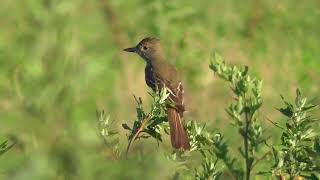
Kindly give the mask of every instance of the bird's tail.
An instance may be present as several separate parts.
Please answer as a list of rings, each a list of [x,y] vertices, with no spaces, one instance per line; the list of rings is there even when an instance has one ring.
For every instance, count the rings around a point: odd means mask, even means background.
[[[171,143],[172,145],[175,149],[188,150],[190,149],[190,144],[188,136],[186,131],[183,125],[181,116],[175,108],[167,108],[168,119],[170,128]]]

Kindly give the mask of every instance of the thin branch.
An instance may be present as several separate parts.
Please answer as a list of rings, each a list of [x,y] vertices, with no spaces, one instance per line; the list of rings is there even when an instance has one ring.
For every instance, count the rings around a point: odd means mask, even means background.
[[[269,151],[265,153],[265,154],[255,161],[255,162],[252,166],[253,169],[260,161],[264,159],[269,155],[271,154],[271,153],[270,149]]]
[[[278,124],[279,123],[274,122],[263,113],[261,113],[265,118],[265,119],[277,127],[283,130],[284,130],[286,129]]]
[[[126,158],[128,155],[128,151],[129,153],[130,147],[131,147],[133,142],[138,138],[140,134],[144,129],[147,124],[148,121],[151,120],[151,113],[149,113],[143,121],[141,125],[134,135],[129,141],[126,151]]]

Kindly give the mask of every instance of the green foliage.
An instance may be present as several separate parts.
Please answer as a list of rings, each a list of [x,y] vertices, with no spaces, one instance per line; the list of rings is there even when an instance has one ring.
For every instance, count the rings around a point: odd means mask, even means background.
[[[231,173],[231,175],[233,178],[233,179],[237,178],[239,179],[243,178],[244,174],[243,175],[243,170],[239,168],[237,164],[238,164],[237,159],[232,156],[229,152],[229,148],[227,143],[226,140],[221,136],[223,135],[219,135],[214,138],[214,144],[213,142],[214,148],[213,146],[213,151],[216,156],[223,161],[227,168]]]
[[[161,129],[167,129],[167,126],[162,123],[166,121],[167,121],[167,117],[164,111],[166,103],[167,105],[168,103],[167,99],[169,96],[169,92],[167,92],[167,88],[164,87],[160,92],[151,92],[149,93],[153,100],[151,107],[151,109],[148,113],[144,112],[143,106],[141,98],[135,98],[137,105],[136,111],[137,115],[137,119],[134,121],[133,126],[131,129],[127,124],[122,124],[123,128],[130,131],[128,138],[129,142],[127,148],[127,152],[125,153],[128,153],[132,143],[138,139],[143,138],[147,138],[152,137],[159,141],[163,141],[162,140],[160,132]]]
[[[285,107],[278,109],[287,119],[284,127],[276,126],[283,131],[281,138],[281,145],[273,147],[273,151],[274,159],[275,163],[271,172],[275,175],[289,176],[290,179],[293,179],[298,176],[307,178],[308,179],[319,179],[319,175],[314,172],[320,172],[320,167],[319,160],[320,156],[319,152],[319,135],[314,128],[314,124],[319,122],[319,120],[312,117],[309,113],[315,110],[318,106],[311,103],[307,101],[307,98],[303,97],[299,89],[296,89],[296,98],[294,103],[291,103],[285,100],[283,96],[281,96],[284,103]]]
[[[222,173],[217,164],[219,159],[215,155],[216,152],[222,152],[225,157],[227,153],[225,147],[220,145],[222,140],[221,135],[207,130],[205,124],[201,124],[194,121],[190,121],[186,124],[186,128],[189,135],[191,146],[190,152],[194,153],[198,152],[202,155],[203,161],[201,164],[201,171],[198,170],[199,168],[184,166],[188,160],[188,156],[182,151],[175,151],[167,158],[179,164],[180,167],[184,167],[187,170],[182,177],[189,178],[194,178],[199,180],[210,179],[218,179]],[[150,92],[149,94],[152,98],[151,108],[149,112],[145,112],[141,98],[135,98],[137,105],[136,109],[137,117],[131,128],[127,123],[121,124],[124,129],[129,131],[128,140],[128,144],[126,152],[127,157],[130,148],[135,141],[141,139],[152,138],[158,141],[162,142],[161,129],[168,134],[167,115],[166,117],[165,111],[166,105],[171,103],[168,98],[169,94],[165,87],[158,92]],[[107,146],[115,155],[118,159],[121,158],[121,150],[119,150],[119,144],[118,137],[114,138],[114,136],[118,136],[117,132],[112,131],[112,123],[110,123],[110,116],[107,116],[104,111],[102,111],[97,113],[100,134]],[[194,174],[189,172],[193,172],[192,168],[195,168]],[[228,161],[228,157],[222,160]]]
[[[217,171],[217,160],[213,161],[212,159],[208,158],[206,158],[202,164],[202,169],[204,170],[200,173],[201,172],[196,172],[195,177],[196,180],[215,180],[220,178],[221,174],[221,172]]]
[[[201,153],[202,157],[202,168],[203,170],[201,175],[197,170],[196,173],[196,177],[199,178],[212,177],[213,179],[220,177],[223,171],[225,171],[223,165],[217,163],[220,161],[228,168],[226,170],[231,172],[230,176],[234,178],[240,178],[243,176],[243,172],[239,169],[237,169],[236,163],[236,159],[231,157],[227,143],[224,138],[221,134],[210,131],[206,128],[206,124],[201,124],[194,121],[189,121],[187,124],[187,129],[189,134],[191,145],[191,151],[197,151]]]
[[[15,143],[8,144],[8,141],[7,140],[3,142],[0,144],[0,157],[2,155],[14,146]]]
[[[187,131],[189,135],[191,147],[191,152],[200,152],[202,159],[201,167],[202,171],[197,170],[196,168],[195,175],[195,179],[201,180],[206,179],[213,179],[211,180],[218,179],[222,174],[223,170],[221,166],[222,165],[218,165],[219,159],[217,158],[219,158],[216,154],[215,150],[221,151],[221,147],[215,148],[214,145],[218,142],[217,137],[220,137],[221,135],[212,131],[209,131],[207,127],[206,129],[206,124],[202,124],[198,123],[195,121],[189,121],[186,125]]]
[[[239,69],[235,66],[228,66],[222,58],[221,56],[214,52],[214,61],[210,63],[210,68],[220,77],[225,80],[231,83],[231,88],[235,96],[234,101],[226,110],[229,115],[232,119],[235,125],[238,129],[239,134],[242,136],[244,144],[239,150],[242,156],[245,160],[245,169],[242,171],[245,172],[245,178],[250,180],[251,173],[257,160],[257,152],[261,149],[260,146],[264,144],[266,140],[263,136],[263,130],[261,126],[258,121],[257,113],[262,104],[261,90],[262,86],[262,81],[251,77],[247,74],[248,72],[248,66],[243,69]],[[242,173],[236,175],[241,179],[243,178]]]
[[[0,136],[16,143],[10,150],[0,156],[0,179],[168,179],[172,177],[185,178],[181,172],[176,177],[177,166],[175,161],[169,161],[161,153],[171,151],[166,135],[162,133],[163,144],[151,137],[140,143],[134,143],[130,152],[130,160],[123,160],[127,143],[126,133],[131,131],[122,131],[121,125],[124,121],[131,126],[136,112],[131,98],[132,92],[143,99],[144,109],[147,115],[151,106],[143,77],[143,62],[136,57],[129,57],[122,53],[122,49],[146,36],[156,36],[160,38],[169,61],[175,65],[181,74],[186,95],[186,109],[185,120],[195,119],[200,127],[207,123],[205,128],[212,133],[211,137],[221,133],[222,139],[220,157],[215,167],[217,171],[222,172],[220,179],[230,179],[231,169],[243,170],[241,155],[236,151],[243,137],[237,135],[237,128],[228,126],[224,105],[230,93],[225,89],[224,82],[213,80],[207,65],[211,49],[218,49],[233,64],[246,64],[250,66],[250,75],[264,79],[263,98],[263,112],[279,126],[287,128],[279,120],[280,114],[272,108],[279,107],[279,92],[289,98],[294,98],[294,86],[298,84],[309,97],[319,97],[320,68],[319,22],[320,17],[318,0],[299,1],[295,0],[258,0],[236,1],[207,0],[199,1],[184,0],[166,1],[134,0],[61,1],[43,0],[28,0],[22,1],[0,0],[0,118]],[[202,164],[206,161],[199,151],[194,150],[184,163],[192,180],[195,176],[195,169],[202,173]],[[103,126],[96,132],[96,120],[94,116],[96,109],[104,109],[110,116],[108,123],[109,132],[101,134]],[[277,128],[269,127],[268,121],[265,127],[271,135],[269,145],[280,144],[281,131]],[[253,170],[252,177],[256,176],[255,172],[265,171],[271,166],[269,161],[271,157],[267,156]],[[217,158],[214,154],[207,158],[215,164]],[[319,123],[314,123],[314,132],[319,133]],[[319,104],[319,98],[315,98],[314,104]],[[314,116],[319,118],[320,112],[316,111]],[[319,163],[318,158],[314,158],[315,164]],[[219,129],[219,133],[210,131]],[[6,140],[0,139],[0,145]],[[319,146],[316,140],[314,147]]]
[[[209,130],[206,124],[199,123],[195,121],[190,121],[186,123],[186,127],[190,140],[191,148],[189,153],[178,151],[173,152],[168,158],[184,170],[177,171],[174,179],[179,177],[183,178],[193,178],[198,180],[211,179],[211,180],[228,178],[235,179],[252,179],[254,170],[258,163],[271,164],[261,161],[266,159],[271,152],[262,152],[262,145],[266,144],[267,139],[263,135],[263,129],[258,120],[257,112],[261,108],[262,104],[261,89],[262,91],[262,81],[248,76],[248,66],[243,69],[239,69],[235,66],[230,66],[226,64],[222,57],[215,53],[214,60],[209,67],[220,77],[231,84],[231,88],[234,95],[233,101],[226,110],[227,114],[231,117],[232,123],[238,130],[240,136],[243,140],[243,146],[238,148],[244,162],[245,166],[241,167],[239,159],[235,158],[235,154],[230,153],[230,144],[225,140],[224,136],[220,133]],[[307,102],[306,98],[302,97],[300,90],[296,90],[297,97],[294,104],[289,103],[281,96],[284,103],[285,107],[277,109],[287,117],[286,127],[282,127],[278,124],[272,121],[270,121],[283,131],[281,138],[281,146],[273,146],[271,150],[275,162],[270,172],[265,172],[261,171],[254,174],[279,176],[277,177],[284,178],[287,173],[290,179],[301,177],[312,179],[318,179],[316,171],[319,171],[319,154],[320,150],[319,135],[314,130],[312,126],[317,120],[306,114],[315,109],[317,106]],[[122,125],[124,129],[129,130],[127,152],[127,154],[133,142],[141,138],[152,138],[158,141],[162,142],[162,137],[160,133],[162,129],[167,133],[169,132],[166,118],[165,109],[166,105],[171,102],[167,99],[169,95],[165,87],[159,92],[155,92],[149,93],[152,98],[151,108],[149,112],[145,112],[141,98],[135,98],[137,105],[136,111],[137,117],[131,128],[126,124]],[[101,133],[107,143],[111,136],[117,134],[110,131],[109,118],[102,112],[98,117],[100,124]],[[191,158],[200,152],[201,158],[200,167],[192,165],[187,165]],[[118,147],[117,145],[113,145],[109,147]]]
[[[120,158],[122,153],[120,148],[119,141],[118,133],[116,131],[112,130],[111,130],[113,122],[110,121],[110,116],[106,114],[104,110],[100,111],[97,111],[98,127],[99,133],[101,137],[102,137],[107,148],[108,149],[110,149],[113,156],[113,158]]]
[[[263,129],[258,120],[257,112],[262,107],[262,99],[261,95],[262,81],[253,78],[248,75],[248,66],[241,70],[234,66],[228,66],[218,54],[214,54],[214,61],[210,64],[210,68],[220,77],[230,83],[233,94],[235,95],[233,103],[227,108],[226,112],[232,118],[232,123],[238,130],[240,136],[243,140],[243,146],[238,147],[240,153],[243,159],[244,167],[241,166],[239,159],[235,158],[235,154],[230,153],[230,144],[227,142],[222,134],[209,130],[206,124],[202,124],[195,121],[190,121],[186,123],[186,128],[189,135],[191,147],[190,152],[176,151],[171,154],[168,158],[184,169],[177,172],[174,179],[179,177],[184,178],[192,178],[200,180],[209,179],[222,179],[228,177],[232,179],[250,179],[254,177],[253,172],[258,172],[253,169],[260,163],[270,166],[270,162],[263,162],[270,153],[262,151],[262,145],[267,144],[267,140],[263,134]],[[281,144],[279,150],[272,146],[272,152],[275,163],[271,172],[265,172],[261,171],[254,174],[267,175],[274,175],[283,178],[287,173],[290,179],[302,177],[317,179],[317,175],[315,172],[319,170],[318,164],[319,152],[320,147],[318,134],[312,128],[312,124],[317,120],[306,114],[314,109],[318,106],[308,103],[306,98],[303,98],[299,90],[297,90],[297,95],[294,106],[281,97],[286,106],[277,110],[289,118],[284,128],[272,121],[271,122],[284,131],[281,137]],[[152,100],[151,109],[147,114],[144,110],[141,98],[135,98],[137,105],[136,112],[138,117],[134,122],[132,127],[126,124],[122,125],[124,129],[129,130],[127,153],[133,142],[141,138],[152,138],[158,141],[162,142],[162,137],[160,133],[162,129],[168,133],[168,129],[165,112],[165,107],[169,103],[167,90],[164,88],[159,92],[154,92],[150,93]],[[102,114],[99,119],[104,128],[102,128],[102,135],[107,138],[110,133],[109,129],[109,119]],[[201,158],[200,167],[192,165],[187,165],[191,158],[200,152]]]

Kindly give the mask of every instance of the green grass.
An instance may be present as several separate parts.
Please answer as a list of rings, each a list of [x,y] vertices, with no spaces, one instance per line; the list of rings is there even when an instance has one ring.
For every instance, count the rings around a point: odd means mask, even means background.
[[[85,179],[102,179],[106,177],[124,179],[145,177],[149,179],[159,179],[171,177],[174,172],[174,164],[167,162],[160,151],[170,153],[167,137],[164,144],[157,148],[154,141],[139,142],[135,148],[137,156],[133,161],[112,161],[105,153],[105,146],[96,131],[97,124],[95,115],[96,109],[105,109],[115,122],[114,128],[120,131],[123,143],[125,147],[125,133],[121,128],[120,123],[133,122],[135,115],[135,104],[132,94],[142,97],[146,102],[151,101],[147,93],[148,89],[144,82],[144,63],[139,57],[123,54],[122,49],[135,44],[145,36],[156,36],[160,38],[170,62],[177,66],[183,77],[186,94],[187,112],[185,116],[186,120],[194,119],[200,122],[208,122],[213,129],[223,129],[229,142],[237,142],[232,128],[225,124],[229,121],[224,109],[232,97],[227,86],[214,77],[208,66],[213,50],[218,51],[231,64],[248,65],[252,73],[264,81],[263,97],[265,102],[261,113],[276,121],[282,118],[274,108],[281,105],[279,93],[293,99],[297,87],[301,88],[305,95],[317,98],[314,102],[319,104],[320,60],[319,22],[320,16],[318,0],[301,1],[295,0],[275,1],[249,0],[245,1],[227,0],[182,1],[166,2],[143,0],[126,1],[122,0],[99,0],[89,1],[71,0],[67,1],[53,0],[28,0],[20,2],[9,0],[1,0],[0,5],[0,116],[1,120],[0,131],[1,138],[17,140],[18,144],[0,158],[0,178],[35,179],[64,179],[69,173]],[[143,161],[139,161],[139,153],[142,149],[147,155]],[[268,126],[272,125],[267,122],[261,122]],[[123,177],[125,171],[127,175]]]

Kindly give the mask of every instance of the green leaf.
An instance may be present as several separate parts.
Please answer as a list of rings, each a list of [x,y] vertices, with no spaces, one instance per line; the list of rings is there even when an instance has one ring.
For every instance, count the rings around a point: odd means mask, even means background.
[[[291,117],[293,116],[293,112],[291,108],[287,107],[286,108],[282,108],[276,109],[279,111],[284,115],[290,118]]]
[[[10,149],[16,144],[14,143],[10,143],[12,144],[8,145],[8,141],[7,140],[3,142],[0,144],[0,155],[4,154],[6,152]]]
[[[122,126],[125,130],[131,130],[131,128],[125,123],[123,123]]]
[[[315,152],[319,153],[320,156],[320,138],[318,137],[317,136],[314,140],[314,144],[313,147],[315,151]]]
[[[311,111],[315,109],[315,108],[319,106],[317,105],[309,105],[302,107],[301,111],[302,110],[303,112],[307,111]]]
[[[298,106],[296,107],[301,107],[302,101],[301,91],[298,89],[296,89],[296,95],[295,104]]]

